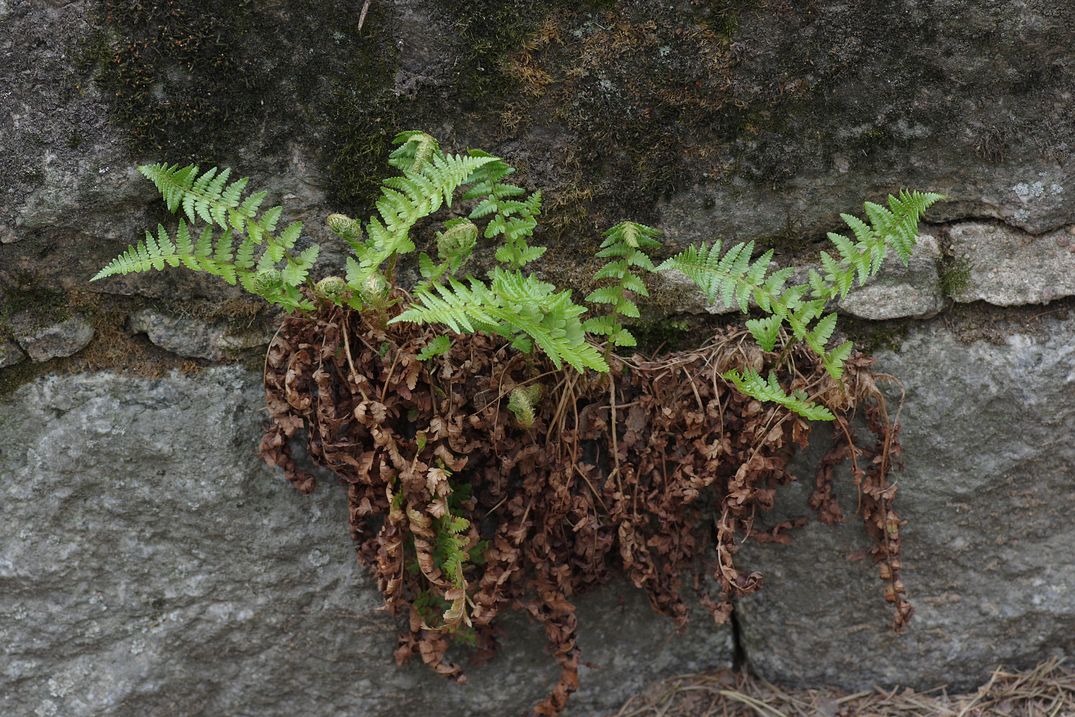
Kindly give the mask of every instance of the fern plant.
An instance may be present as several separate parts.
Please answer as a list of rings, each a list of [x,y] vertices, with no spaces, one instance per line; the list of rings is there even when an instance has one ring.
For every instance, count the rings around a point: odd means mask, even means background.
[[[620,347],[631,347],[637,345],[635,337],[623,324],[623,318],[638,318],[640,314],[638,306],[633,300],[634,296],[650,296],[645,284],[637,270],[657,271],[648,252],[660,248],[659,231],[643,224],[627,221],[614,226],[605,233],[605,238],[596,256],[612,259],[594,274],[594,281],[606,281],[606,286],[596,289],[585,298],[587,302],[607,305],[611,308],[607,314],[590,318],[584,324],[584,328],[592,334],[605,336],[612,345]]]
[[[147,231],[143,242],[131,246],[94,276],[93,281],[112,276],[180,266],[218,276],[230,284],[238,283],[249,292],[288,309],[313,310],[314,304],[299,291],[319,255],[319,247],[315,244],[296,254],[292,251],[301,234],[302,224],[295,221],[276,233],[283,207],[275,206],[258,213],[267,193],[259,192],[242,197],[249,179],[243,177],[228,184],[231,170],[212,168],[200,174],[197,165],[146,164],[138,168],[141,174],[154,183],[171,213],[183,212],[174,235],[158,224],[156,236]],[[192,236],[191,228],[200,223],[205,225],[195,240]]]
[[[846,297],[856,282],[861,286],[877,274],[891,249],[906,266],[916,245],[918,223],[926,210],[944,197],[940,194],[902,191],[898,196],[888,196],[887,207],[867,201],[864,206],[869,223],[849,214],[840,214],[855,235],[855,241],[837,232],[827,234],[840,259],[821,251],[822,274],[815,269],[809,270],[807,283],[787,285],[794,270],[786,268],[770,272],[773,254],[771,249],[752,261],[754,242],[734,244],[723,252],[721,242],[693,245],[662,263],[658,270],[678,270],[692,280],[711,302],[722,301],[725,306],[737,305],[746,314],[752,300],[767,316],[746,321],[747,328],[764,352],[774,351],[784,329],[790,330],[791,341],[802,341],[820,357],[827,372],[836,380],[842,377],[844,364],[854,346],[846,341],[829,350],[828,345],[837,325],[836,313],[826,312],[832,300]],[[833,420],[827,411],[805,401],[804,396],[787,396],[771,376],[765,381],[756,374],[731,370],[724,375],[741,391],[759,400],[779,403],[809,419]]]
[[[831,232],[832,253],[821,252],[821,268],[809,271],[806,282],[792,284],[792,269],[774,269],[772,250],[755,257],[753,242],[725,246],[719,241],[689,246],[656,267],[650,255],[661,247],[658,229],[627,220],[608,229],[596,256],[605,260],[585,301],[605,311],[593,316],[566,291],[528,272],[526,267],[543,256],[547,248],[532,244],[543,198],[507,181],[515,170],[501,159],[477,150],[449,154],[426,132],[399,133],[388,163],[397,173],[385,179],[372,216],[364,222],[339,213],[327,216],[327,228],[351,249],[343,276],[310,277],[320,250],[315,243],[300,249],[302,223],[281,224],[282,207],[262,208],[266,192],[247,193],[247,178],[230,181],[231,171],[165,164],[144,165],[138,169],[155,185],[178,222],[172,231],[161,225],[104,267],[93,279],[177,267],[215,275],[289,311],[325,312],[304,325],[302,336],[323,338],[326,315],[340,328],[352,374],[349,311],[363,312],[378,341],[395,324],[436,325],[444,331],[429,338],[415,357],[422,362],[442,361],[446,374],[467,369],[452,364],[452,335],[480,333],[495,336],[525,355],[541,351],[555,368],[608,373],[612,349],[638,343],[625,324],[641,315],[636,299],[648,296],[644,273],[677,270],[689,277],[712,302],[720,301],[748,313],[753,303],[761,313],[745,324],[763,352],[785,351],[800,341],[816,354],[832,380],[839,383],[852,348],[850,341],[830,346],[838,320],[830,305],[876,275],[890,251],[907,263],[916,242],[918,220],[941,195],[909,191],[888,199],[888,206],[865,203],[866,220],[842,214],[854,238]],[[395,413],[397,439],[386,441],[394,468],[382,462],[377,490],[387,497],[387,523],[406,532],[392,537],[393,559],[379,565],[392,571],[385,597],[410,603],[412,632],[443,632],[474,641],[482,605],[486,628],[489,605],[473,600],[485,549],[468,482],[449,483],[454,444],[431,466],[419,462],[430,436],[417,428],[409,409]],[[542,420],[548,429],[526,437],[532,442],[564,430],[566,414],[578,409],[573,377],[563,376],[547,406],[541,406],[543,386],[528,377],[511,388],[506,406],[524,432]],[[787,393],[777,373],[737,368],[722,375],[739,393],[782,407],[811,421],[833,421],[834,413],[800,389]],[[614,474],[621,499],[620,457],[632,455],[620,432],[618,382],[639,365],[624,361],[621,372],[598,387],[608,390],[609,488]],[[408,374],[410,383],[399,383],[394,361],[382,377],[377,433],[385,429],[387,391],[414,391],[420,372]],[[495,244],[496,265],[481,277],[462,273],[482,240]],[[292,364],[275,365],[282,397],[272,402],[289,407]],[[409,257],[421,278],[413,287],[400,286],[401,266]],[[332,406],[333,394],[311,375],[319,408]],[[420,252],[415,229],[432,223],[433,246]],[[440,665],[442,657],[428,640],[420,648],[430,665]],[[364,403],[325,415],[359,415],[370,401],[358,384]],[[351,445],[358,448],[375,430],[364,424]],[[404,594],[398,574],[408,571],[416,578]],[[437,402],[432,366],[423,379]],[[289,454],[279,449],[276,465],[294,466]],[[405,460],[400,450],[413,437],[415,453]],[[472,430],[480,421],[481,408],[464,421]],[[314,413],[288,414],[288,420],[311,421]],[[273,437],[285,445],[292,434],[281,428]],[[561,532],[559,518],[546,527]],[[620,520],[631,513],[609,511]],[[577,440],[581,419],[574,417]]]
[[[848,214],[841,215],[854,238],[830,232],[833,253],[822,251],[820,271],[812,268],[805,283],[789,285],[792,269],[773,269],[773,251],[754,257],[753,241],[724,247],[720,241],[692,245],[655,267],[649,255],[660,247],[658,229],[626,220],[608,230],[596,256],[608,260],[593,278],[602,284],[585,301],[607,308],[607,313],[588,317],[570,293],[523,271],[525,266],[542,257],[547,248],[530,244],[540,215],[542,197],[506,180],[516,171],[502,159],[475,149],[463,154],[444,153],[436,139],[421,131],[400,132],[388,162],[399,173],[384,180],[374,214],[365,223],[338,213],[327,217],[328,228],[351,248],[344,277],[309,278],[320,251],[316,243],[298,251],[303,225],[296,221],[279,229],[282,206],[261,209],[266,192],[247,193],[248,178],[231,181],[230,169],[200,171],[196,165],[146,164],[138,170],[157,187],[169,211],[180,216],[173,232],[160,225],[102,269],[93,279],[180,266],[217,276],[287,310],[312,311],[322,302],[361,311],[382,311],[398,300],[396,263],[415,251],[414,227],[442,210],[452,210],[435,233],[436,258],[424,250],[416,257],[421,280],[413,289],[413,300],[387,321],[437,325],[457,334],[480,332],[501,336],[521,352],[542,351],[556,367],[608,372],[608,363],[596,341],[603,339],[606,348],[636,346],[636,339],[623,322],[641,314],[635,298],[648,296],[642,272],[678,270],[692,280],[711,302],[720,301],[748,313],[753,303],[764,315],[746,320],[747,329],[766,353],[800,340],[820,357],[828,373],[838,381],[852,349],[850,341],[829,347],[838,320],[829,305],[876,275],[890,251],[906,264],[914,248],[920,216],[942,195],[908,191],[888,198],[887,206],[866,202],[866,221]],[[801,395],[783,393],[774,377],[732,370],[724,376],[741,391],[763,401],[776,402],[812,420],[832,418]],[[482,238],[497,242],[495,257],[500,264],[483,278],[460,274]],[[450,350],[450,337],[438,336],[418,357],[427,361]]]
[[[607,372],[608,367],[598,350],[588,342],[580,318],[586,308],[573,303],[570,290],[557,291],[554,285],[517,271],[497,267],[492,270],[489,283],[473,277],[465,283],[450,277],[446,284],[437,283],[416,293],[413,304],[388,323],[408,322],[445,325],[456,333],[471,333],[480,332],[499,335],[509,339],[514,348],[529,353],[535,345],[546,354],[557,368],[566,363],[580,372],[586,369]]]

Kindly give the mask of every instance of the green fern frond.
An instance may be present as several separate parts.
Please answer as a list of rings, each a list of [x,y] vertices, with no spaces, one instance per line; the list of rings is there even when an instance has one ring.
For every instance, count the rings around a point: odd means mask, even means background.
[[[683,273],[699,287],[711,303],[719,299],[726,307],[735,304],[746,313],[751,298],[768,317],[746,321],[748,328],[763,350],[772,351],[778,342],[780,329],[786,322],[794,339],[804,341],[821,359],[828,373],[837,380],[842,376],[844,363],[850,354],[852,344],[846,343],[829,352],[826,347],[836,328],[836,314],[824,314],[829,301],[845,297],[856,284],[863,285],[879,272],[889,250],[895,251],[904,264],[909,260],[917,238],[919,221],[929,207],[944,198],[941,194],[901,191],[898,196],[888,196],[887,206],[866,202],[864,208],[868,222],[847,214],[841,215],[855,239],[835,232],[827,234],[837,254],[821,251],[821,271],[811,269],[805,284],[786,286],[793,270],[783,269],[770,273],[772,251],[767,252],[751,262],[753,243],[737,243],[723,252],[721,242],[693,245],[662,263],[657,270],[675,269]]]
[[[417,355],[417,359],[423,362],[435,357],[446,354],[451,350],[452,344],[450,338],[445,335],[439,335],[432,339]]]
[[[851,341],[846,341],[823,355],[823,364],[828,374],[837,380],[841,379],[844,371],[844,364],[853,349],[853,345]]]
[[[522,187],[500,181],[515,172],[514,168],[501,160],[478,150],[470,150],[470,156],[489,158],[493,160],[476,171],[467,182],[471,186],[463,195],[464,200],[478,200],[468,216],[472,220],[488,219],[482,235],[486,238],[501,237],[501,243],[495,253],[496,260],[512,269],[519,269],[545,254],[545,247],[531,246],[528,241],[537,225],[537,218],[541,212],[542,194],[537,190],[524,199],[517,199],[527,193]]]
[[[779,316],[772,315],[764,318],[747,320],[745,324],[757,343],[764,351],[769,352],[774,351],[782,323]]]
[[[825,407],[812,402],[800,391],[790,396],[785,393],[773,372],[769,373],[768,380],[762,378],[756,371],[746,369],[741,373],[737,370],[731,370],[722,374],[723,378],[731,382],[738,391],[759,401],[776,403],[811,421],[831,421],[836,419],[830,410]]]
[[[611,308],[608,314],[591,318],[585,322],[584,328],[592,334],[607,336],[611,344],[621,347],[631,347],[637,345],[636,337],[623,325],[622,318],[638,318],[641,313],[633,300],[634,296],[649,296],[648,289],[636,269],[651,271],[657,270],[647,252],[661,247],[659,230],[639,223],[623,221],[604,232],[605,239],[595,256],[612,259],[595,273],[594,280],[609,283],[592,291],[585,300],[590,303],[607,305]]]
[[[473,277],[467,285],[449,276],[447,284],[437,283],[427,290],[417,291],[410,307],[389,322],[411,322],[425,324],[443,324],[458,333],[487,332],[506,337],[518,346],[524,346],[516,340],[524,335],[546,354],[558,369],[565,362],[580,372],[587,368],[607,373],[608,368],[599,352],[587,342],[579,317],[586,310],[572,302],[569,291],[555,292],[555,287],[532,276],[496,268],[492,273],[489,285]]]
[[[406,131],[397,134],[393,139],[393,144],[398,145],[389,156],[388,164],[405,172],[419,171],[432,157],[439,149],[439,144],[435,138],[425,132],[417,131]]]
[[[398,255],[413,252],[415,247],[409,233],[416,223],[446,205],[450,206],[457,190],[472,179],[483,166],[501,161],[490,155],[460,155],[443,154],[435,140],[423,133],[407,132],[397,136],[396,141],[400,143],[390,163],[402,171],[402,175],[385,179],[382,184],[382,193],[376,204],[377,213],[366,225],[367,243],[355,246],[359,270],[350,272],[348,282],[355,281],[353,288],[359,290],[368,277],[382,271],[382,266]],[[459,264],[464,257],[461,252],[455,255]]]
[[[213,168],[201,174],[196,165],[179,166],[159,163],[139,166],[139,171],[157,187],[170,211],[182,213],[174,239],[159,225],[156,236],[147,232],[143,241],[131,246],[94,276],[92,281],[112,276],[182,266],[190,270],[209,273],[288,309],[313,310],[313,305],[298,288],[306,279],[320,251],[316,244],[295,256],[292,251],[301,235],[302,223],[291,223],[277,235],[276,228],[282,215],[282,207],[276,206],[258,214],[265,197],[264,191],[242,198],[249,180],[243,178],[229,183],[231,170]],[[199,222],[206,224],[196,243],[191,241],[190,227]],[[214,228],[222,231],[215,236]]]
[[[828,300],[845,297],[856,282],[860,287],[879,272],[889,251],[893,251],[905,266],[909,261],[917,241],[919,221],[930,206],[945,198],[942,194],[902,190],[898,196],[888,195],[886,206],[870,202],[864,202],[864,210],[869,223],[849,214],[841,214],[841,218],[852,230],[855,240],[837,233],[829,233],[828,237],[835,247],[840,258],[836,260],[824,251],[821,256],[825,283],[817,282],[811,287],[814,296]]]

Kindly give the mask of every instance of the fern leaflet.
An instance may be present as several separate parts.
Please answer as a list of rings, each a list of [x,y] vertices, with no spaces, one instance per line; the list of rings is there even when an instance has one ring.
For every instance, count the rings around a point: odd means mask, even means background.
[[[449,277],[447,284],[435,283],[428,289],[416,292],[413,304],[389,322],[441,323],[457,333],[487,332],[503,336],[511,340],[514,346],[524,350],[534,343],[546,354],[558,369],[563,361],[579,371],[588,368],[607,373],[608,368],[598,351],[587,342],[579,317],[586,309],[573,303],[569,291],[555,292],[555,287],[532,276],[495,268],[488,284],[472,277],[465,283]]]
[[[614,226],[604,233],[605,238],[596,257],[613,259],[596,272],[593,278],[597,281],[607,281],[607,285],[594,290],[585,298],[587,302],[610,306],[608,314],[591,317],[582,325],[591,334],[607,336],[611,344],[624,347],[635,346],[637,342],[633,334],[623,326],[622,318],[637,318],[641,315],[633,299],[635,295],[650,296],[646,286],[636,269],[656,271],[647,251],[660,248],[659,231],[646,225],[625,221]]]
[[[737,370],[731,370],[721,375],[730,382],[742,393],[762,402],[776,403],[811,421],[831,421],[836,419],[828,408],[811,402],[802,391],[796,391],[790,396],[786,394],[778,382],[774,372],[770,372],[766,381],[757,372],[750,369],[744,369],[742,373]]]

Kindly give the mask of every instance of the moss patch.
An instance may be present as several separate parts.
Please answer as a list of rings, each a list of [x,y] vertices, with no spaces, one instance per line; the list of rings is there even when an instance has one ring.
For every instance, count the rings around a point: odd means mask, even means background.
[[[972,267],[970,260],[965,257],[957,257],[946,252],[940,263],[939,272],[940,288],[945,297],[951,298],[965,290],[969,286]]]
[[[346,91],[361,99],[380,93],[391,78],[390,40],[359,37],[354,3],[307,0],[268,5],[247,0],[219,3],[202,0],[145,3],[138,0],[96,0],[91,15],[92,31],[80,50],[82,62],[107,99],[113,124],[125,128],[131,147],[137,154],[175,161],[222,161],[244,149],[268,149],[269,155],[286,156],[286,144],[297,136],[316,146],[330,119],[338,119],[339,101]],[[367,22],[376,23],[380,12],[375,2]]]

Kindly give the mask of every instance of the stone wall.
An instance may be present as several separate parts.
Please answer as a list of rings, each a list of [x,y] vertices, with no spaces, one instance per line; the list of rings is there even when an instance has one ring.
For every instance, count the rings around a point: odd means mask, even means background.
[[[1075,648],[1075,563],[1070,509],[1075,499],[1075,234],[1074,9],[1053,2],[786,2],[766,0],[648,2],[499,0],[375,0],[360,32],[355,2],[253,3],[0,0],[0,433],[0,642],[0,713],[21,715],[268,714],[515,714],[553,681],[552,664],[533,625],[509,620],[502,655],[460,688],[390,663],[394,632],[365,576],[355,567],[337,491],[302,498],[257,462],[260,351],[274,330],[275,316],[225,286],[180,271],[87,284],[96,269],[165,216],[133,164],[159,160],[230,164],[279,199],[334,262],[344,256],[320,225],[329,210],[366,215],[394,131],[421,127],[454,148],[481,146],[518,164],[520,182],[546,191],[544,275],[585,292],[600,231],[625,216],[658,224],[671,247],[718,235],[774,247],[781,264],[805,267],[841,213],[904,185],[944,192],[909,267],[889,266],[876,283],[842,303],[843,325],[907,390],[901,414],[906,467],[898,479],[905,530],[904,580],[918,611],[906,635],[892,635],[875,568],[855,558],[866,538],[858,525],[805,527],[791,546],[748,545],[743,558],[767,576],[764,591],[736,605],[736,632],[698,620],[681,636],[623,585],[584,598],[580,622],[587,669],[572,714],[599,714],[660,675],[731,665],[736,652],[766,678],[790,683],[970,685],[1000,663],[1019,667]],[[679,341],[728,318],[674,281],[656,286],[649,333]],[[801,507],[803,486],[790,486],[774,520]]]

